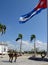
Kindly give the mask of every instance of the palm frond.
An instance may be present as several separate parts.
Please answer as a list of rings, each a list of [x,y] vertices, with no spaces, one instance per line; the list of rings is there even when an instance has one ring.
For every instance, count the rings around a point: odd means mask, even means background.
[[[37,37],[33,34],[32,36],[31,34],[30,41],[31,41]]]
[[[21,38],[17,38],[16,41],[17,41]]]
[[[1,35],[5,33],[6,31],[6,26],[1,24],[0,25],[0,29]]]
[[[22,34],[19,34],[18,37],[22,39]]]

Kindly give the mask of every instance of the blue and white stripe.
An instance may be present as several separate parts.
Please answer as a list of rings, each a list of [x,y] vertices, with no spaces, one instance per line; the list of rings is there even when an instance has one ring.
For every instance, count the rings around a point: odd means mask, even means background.
[[[19,18],[19,23],[24,23],[34,16],[35,15],[39,13],[42,9],[43,8],[38,8],[36,11],[35,9],[27,14],[23,15]]]

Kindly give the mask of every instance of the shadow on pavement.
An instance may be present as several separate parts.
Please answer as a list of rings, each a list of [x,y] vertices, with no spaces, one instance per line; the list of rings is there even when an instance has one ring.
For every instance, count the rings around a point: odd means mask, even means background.
[[[48,62],[48,59],[47,58],[43,58],[35,57],[37,58],[31,57],[27,58],[30,60],[41,61],[43,61]]]
[[[2,62],[7,63],[8,63],[10,62],[6,60],[2,60]]]

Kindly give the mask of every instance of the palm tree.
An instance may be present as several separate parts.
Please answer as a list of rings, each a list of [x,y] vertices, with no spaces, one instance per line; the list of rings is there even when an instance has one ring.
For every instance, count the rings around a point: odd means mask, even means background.
[[[6,31],[6,26],[1,24],[0,25],[0,31],[1,35],[5,33]]]
[[[17,39],[16,40],[17,42],[20,38],[21,39],[20,48],[20,56],[22,52],[22,36],[23,38],[22,34],[19,34]]]
[[[35,44],[36,36],[33,34],[32,36],[31,34],[30,41],[34,40],[34,57],[36,57],[36,45]]]
[[[6,30],[6,26],[1,24],[0,25],[0,31],[1,35],[4,34],[5,34]],[[2,56],[3,54],[3,48],[2,50]],[[2,57],[1,56],[1,58],[2,58]]]

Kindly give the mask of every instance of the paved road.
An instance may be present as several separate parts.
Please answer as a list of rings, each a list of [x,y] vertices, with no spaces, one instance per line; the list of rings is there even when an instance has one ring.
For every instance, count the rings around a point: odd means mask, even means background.
[[[4,56],[3,58],[0,58],[0,65],[48,65],[48,62],[40,61],[29,60],[28,57],[30,56],[24,56],[18,57],[16,62],[10,63],[8,60],[8,56]]]

